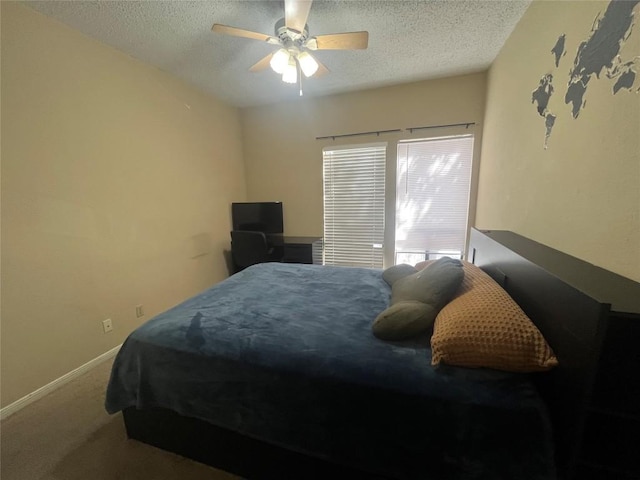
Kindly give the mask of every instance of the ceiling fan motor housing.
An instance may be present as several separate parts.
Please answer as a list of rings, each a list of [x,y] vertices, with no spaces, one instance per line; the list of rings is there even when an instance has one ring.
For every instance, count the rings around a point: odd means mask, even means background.
[[[286,27],[284,17],[276,22],[275,27],[275,34],[277,38],[279,38],[282,44],[286,48],[296,47],[299,49],[303,47],[308,38],[308,25],[305,24],[305,26],[302,32],[297,31]]]

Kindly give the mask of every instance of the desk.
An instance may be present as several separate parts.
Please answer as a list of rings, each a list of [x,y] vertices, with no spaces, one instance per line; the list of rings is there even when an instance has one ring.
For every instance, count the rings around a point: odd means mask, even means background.
[[[323,241],[322,237],[304,237],[284,236],[282,238],[283,242],[282,247],[283,251],[282,262],[287,263],[322,264],[322,255]]]

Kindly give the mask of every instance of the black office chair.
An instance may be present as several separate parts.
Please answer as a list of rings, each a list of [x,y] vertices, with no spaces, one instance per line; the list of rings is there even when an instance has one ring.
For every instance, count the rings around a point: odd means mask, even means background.
[[[233,260],[235,267],[235,271],[238,272],[252,265],[272,261],[272,252],[268,245],[266,237],[264,233],[259,231],[245,231],[233,230],[231,234],[232,243],[231,247]]]

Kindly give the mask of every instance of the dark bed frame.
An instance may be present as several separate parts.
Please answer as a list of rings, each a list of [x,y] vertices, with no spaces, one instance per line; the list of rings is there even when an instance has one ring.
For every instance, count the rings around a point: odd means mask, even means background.
[[[563,479],[614,478],[637,478],[620,472],[612,477],[610,470],[592,470],[583,458],[589,447],[584,440],[589,434],[589,419],[597,393],[599,364],[606,360],[606,329],[612,319],[627,322],[630,327],[621,337],[638,339],[640,320],[640,285],[513,233],[504,231],[481,231],[472,229],[467,259],[489,273],[517,302],[541,331],[557,355],[560,365],[553,371],[535,375],[537,385],[548,406],[554,427],[556,455],[559,477]],[[127,433],[129,437],[248,478],[263,479],[301,478],[308,479],[349,478],[384,478],[368,472],[360,471],[244,436],[196,419],[184,417],[165,409],[143,409],[128,408],[123,413]],[[631,358],[631,366],[615,370],[621,381],[632,382],[623,390],[630,395],[640,395],[637,378],[639,371]],[[634,448],[635,434],[630,431],[622,438]],[[638,467],[638,460],[631,460],[628,465],[631,473]],[[616,384],[607,373],[606,380],[610,386]],[[628,405],[636,405],[630,397]]]

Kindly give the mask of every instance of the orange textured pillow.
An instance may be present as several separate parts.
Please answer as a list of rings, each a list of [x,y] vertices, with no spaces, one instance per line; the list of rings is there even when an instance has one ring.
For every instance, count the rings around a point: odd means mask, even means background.
[[[434,331],[431,341],[433,366],[442,363],[466,367],[483,367],[514,372],[528,372],[549,370],[558,364],[557,358],[538,329],[509,295],[487,274],[478,267],[468,262],[463,262],[465,277],[455,298],[440,311],[435,320]]]

